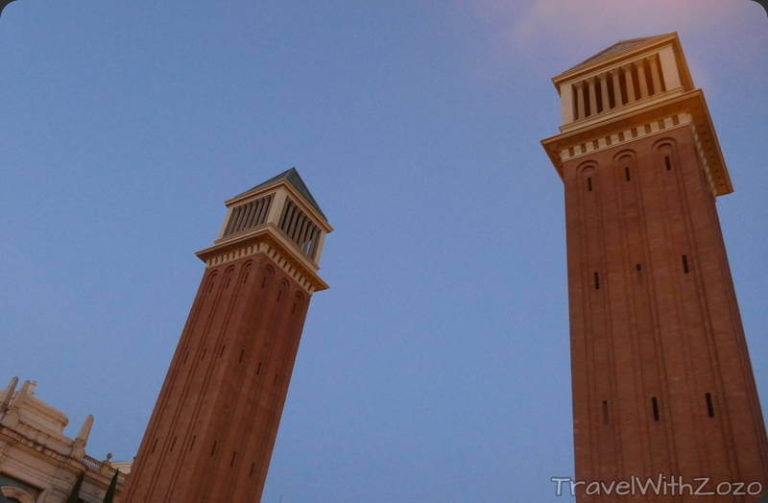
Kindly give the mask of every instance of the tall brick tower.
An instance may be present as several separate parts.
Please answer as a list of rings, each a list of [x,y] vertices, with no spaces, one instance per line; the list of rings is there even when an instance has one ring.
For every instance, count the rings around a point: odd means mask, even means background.
[[[619,42],[553,79],[561,100],[562,122],[559,134],[542,142],[565,187],[576,479],[591,481],[629,480],[633,477],[681,476],[691,482],[698,477],[711,477],[710,491],[721,481],[760,482],[768,490],[768,443],[716,209],[716,197],[733,191],[702,91],[694,87],[676,32],[671,34]],[[590,497],[577,490],[577,501],[625,501],[632,498]],[[755,495],[703,498],[707,501],[756,501]],[[691,501],[687,493],[684,499],[646,495],[637,501]]]
[[[126,503],[252,503],[260,500],[311,294],[328,286],[316,273],[325,235],[333,230],[295,169],[291,169],[226,202],[228,212],[215,246],[196,253],[207,266],[136,459],[122,501]]]

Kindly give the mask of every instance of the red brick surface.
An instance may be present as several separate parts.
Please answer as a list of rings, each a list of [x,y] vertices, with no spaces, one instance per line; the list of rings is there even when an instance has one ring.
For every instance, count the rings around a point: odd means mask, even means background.
[[[256,502],[260,500],[309,301],[308,294],[265,255],[260,254],[206,270],[133,467],[122,501],[128,503]]]
[[[564,163],[571,333],[576,478],[583,480],[617,480],[666,474],[687,477],[710,477],[715,481],[759,481],[768,489],[768,444],[714,200],[697,155],[690,125],[665,131],[617,147]],[[646,496],[641,501],[753,501],[757,498],[710,497],[656,498]],[[579,496],[578,501],[626,501],[632,498]],[[711,394],[715,417],[709,417],[704,393]],[[652,397],[658,399],[659,421],[653,420]],[[667,171],[663,157],[669,156],[672,169]],[[684,271],[682,256],[686,255],[689,272]],[[595,288],[595,273],[599,280],[599,289]]]

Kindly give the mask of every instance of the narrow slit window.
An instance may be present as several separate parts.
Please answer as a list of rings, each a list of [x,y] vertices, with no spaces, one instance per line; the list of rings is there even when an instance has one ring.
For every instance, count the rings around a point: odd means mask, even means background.
[[[256,374],[257,375],[261,374],[260,373],[261,368],[262,366],[262,362],[259,362],[257,367]]]
[[[641,272],[642,271],[642,267],[639,263],[635,265],[635,268],[637,272]]]
[[[238,452],[234,451],[231,458],[230,464],[230,468],[234,466],[235,460]]]
[[[629,167],[626,167],[624,168],[625,172],[625,177],[626,181],[630,181],[631,179],[631,177]]]
[[[682,255],[681,259],[682,261],[683,270],[685,274],[688,274],[690,271],[687,255]]]
[[[659,409],[657,397],[652,397],[651,401],[652,407],[652,412],[654,421],[658,422],[660,417],[659,414]]]
[[[713,403],[711,394],[709,392],[705,393],[705,400],[707,409],[708,417],[712,418],[716,416],[715,415]]]
[[[666,155],[664,159],[665,165],[665,167],[667,171],[671,171],[672,168],[670,156]]]
[[[587,180],[587,187],[589,192],[593,191],[593,188],[592,181],[591,177],[588,177]]]
[[[609,413],[608,402],[606,401],[602,401],[602,406],[603,424],[608,426],[609,422]]]
[[[172,440],[171,447],[170,445],[169,452],[172,452],[175,446],[177,439],[177,438],[175,435]]]
[[[210,454],[210,456],[213,456],[216,450],[217,445],[217,441],[214,441],[212,447]]]
[[[601,289],[600,288],[600,282],[599,275],[596,271],[594,274],[594,288],[597,290]]]
[[[244,349],[241,349],[241,351],[239,355],[239,363],[242,363],[244,357],[245,351]]]

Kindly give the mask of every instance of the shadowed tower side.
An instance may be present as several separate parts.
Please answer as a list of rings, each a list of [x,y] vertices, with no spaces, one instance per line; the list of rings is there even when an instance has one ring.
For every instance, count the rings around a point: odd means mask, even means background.
[[[325,235],[333,230],[295,169],[291,169],[226,202],[227,214],[215,246],[196,253],[206,266],[199,288],[131,472],[122,502],[129,503],[255,502],[260,500],[311,294],[328,287],[317,273]]]
[[[671,34],[620,42],[553,79],[561,100],[562,123],[559,134],[542,142],[564,183],[566,217],[576,479],[588,481],[607,481],[679,476],[692,483],[696,477],[710,477],[709,491],[719,482],[759,482],[768,490],[768,442],[716,208],[716,197],[733,191],[702,91],[694,87],[677,35]],[[581,492],[576,501],[688,501],[699,498],[646,495],[638,499],[587,495]],[[755,501],[757,496],[720,496],[716,501]]]

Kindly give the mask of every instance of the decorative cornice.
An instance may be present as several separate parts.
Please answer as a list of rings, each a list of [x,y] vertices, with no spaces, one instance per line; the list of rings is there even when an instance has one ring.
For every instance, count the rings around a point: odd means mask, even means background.
[[[102,472],[100,468],[104,463],[100,463],[99,469],[84,461],[88,457],[78,458],[58,451],[50,447],[34,438],[29,437],[23,433],[4,425],[0,425],[0,445],[5,444],[5,447],[0,450],[0,461],[4,461],[11,458],[11,449],[22,448],[30,452],[34,452],[38,456],[43,456],[49,459],[52,465],[63,467],[68,467],[72,473],[78,473],[87,470],[92,478],[97,478],[104,482],[108,483],[114,471],[106,473]]]
[[[212,247],[196,252],[197,256],[204,261],[207,267],[212,267],[261,253],[265,254],[309,293],[327,289],[328,285],[317,273],[312,264],[299,252],[291,241],[282,236],[282,232],[270,223],[221,242]]]
[[[561,150],[559,154],[560,160],[563,162],[588,155],[621,145],[626,144],[638,139],[655,134],[661,131],[685,126],[692,123],[692,117],[686,113],[681,113],[644,123],[602,136],[573,145]]]
[[[579,157],[591,154],[637,140],[650,134],[655,134],[670,128],[688,126],[693,129],[698,151],[715,195],[721,195],[733,192],[733,188],[702,91],[697,89],[685,93],[618,116],[612,117],[588,127],[564,133],[542,140],[542,144],[562,179],[563,163]]]

